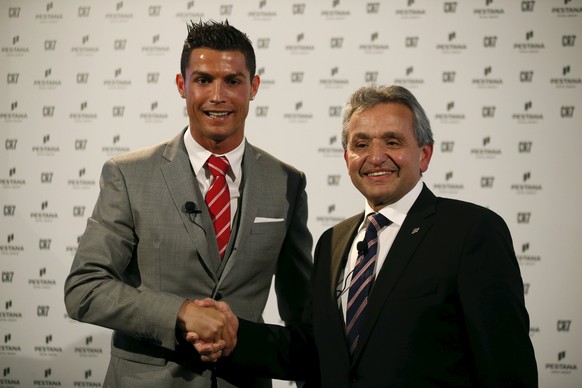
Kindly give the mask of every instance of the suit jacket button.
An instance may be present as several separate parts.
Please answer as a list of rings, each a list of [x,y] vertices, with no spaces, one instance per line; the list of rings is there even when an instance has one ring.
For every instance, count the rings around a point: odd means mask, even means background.
[[[215,300],[218,301],[222,300],[222,296],[220,292],[217,292],[215,295]]]

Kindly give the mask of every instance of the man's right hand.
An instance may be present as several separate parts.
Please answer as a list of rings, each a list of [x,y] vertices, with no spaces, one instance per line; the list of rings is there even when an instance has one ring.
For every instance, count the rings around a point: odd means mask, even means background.
[[[198,341],[205,344],[197,349],[203,358],[212,355],[217,359],[222,355],[223,349],[228,345],[232,345],[232,339],[225,314],[217,309],[204,307],[195,302],[188,300],[184,302],[179,311],[177,319],[177,327],[188,341],[194,344]],[[209,361],[216,361],[214,359]]]
[[[190,332],[186,333],[186,339],[193,344],[196,349],[201,355],[201,360],[208,362],[213,362],[222,356],[226,356],[230,355],[236,346],[237,340],[237,333],[239,324],[238,319],[232,311],[227,303],[222,301],[216,301],[210,298],[205,298],[207,299],[194,301],[199,306],[206,309],[222,312],[226,319],[226,325],[222,339],[224,340],[224,347],[217,352],[215,344],[206,340],[197,332]]]

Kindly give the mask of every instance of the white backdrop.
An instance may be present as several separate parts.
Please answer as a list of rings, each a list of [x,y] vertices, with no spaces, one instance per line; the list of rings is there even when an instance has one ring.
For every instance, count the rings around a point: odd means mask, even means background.
[[[580,387],[582,380],[578,366],[582,364],[581,306],[582,186],[580,173],[582,134],[581,108],[582,94],[582,0],[443,1],[425,0],[368,1],[182,0],[167,1],[109,0],[0,1],[0,246],[0,387],[75,386],[100,387],[109,356],[109,331],[69,320],[63,305],[63,283],[98,192],[100,166],[108,157],[173,137],[188,121],[174,83],[188,19],[226,19],[250,36],[255,47],[262,85],[249,113],[247,139],[307,173],[310,211],[309,226],[316,240],[327,227],[363,209],[363,200],[348,180],[340,145],[341,109],[349,94],[365,83],[400,84],[415,92],[431,119],[436,140],[433,161],[424,179],[436,194],[480,203],[503,215],[511,230],[526,289],[526,299],[542,387]],[[267,321],[279,321],[273,301],[266,311]]]

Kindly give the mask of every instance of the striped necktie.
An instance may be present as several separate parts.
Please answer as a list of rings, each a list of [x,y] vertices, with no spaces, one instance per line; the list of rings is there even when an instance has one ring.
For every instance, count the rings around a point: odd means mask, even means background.
[[[349,290],[346,317],[346,334],[350,348],[351,355],[358,344],[359,333],[369,295],[375,276],[375,264],[377,256],[378,240],[378,232],[383,228],[390,224],[389,220],[379,213],[371,213],[368,217],[368,225],[363,244],[358,243],[358,257],[353,271]]]
[[[219,157],[211,154],[207,162],[207,167],[212,175],[213,180],[205,198],[213,224],[217,241],[220,257],[223,259],[230,236],[230,224],[231,220],[230,209],[230,195],[228,186],[225,176],[230,166],[227,157]]]

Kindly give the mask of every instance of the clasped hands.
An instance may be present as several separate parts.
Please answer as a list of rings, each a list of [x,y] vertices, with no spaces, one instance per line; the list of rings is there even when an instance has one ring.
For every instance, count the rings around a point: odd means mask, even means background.
[[[201,360],[207,362],[216,362],[220,357],[230,355],[236,346],[238,326],[238,318],[234,314],[227,303],[220,301],[216,301],[210,298],[193,301],[186,301],[182,306],[178,314],[178,327],[187,341],[191,343],[201,356]]]

